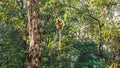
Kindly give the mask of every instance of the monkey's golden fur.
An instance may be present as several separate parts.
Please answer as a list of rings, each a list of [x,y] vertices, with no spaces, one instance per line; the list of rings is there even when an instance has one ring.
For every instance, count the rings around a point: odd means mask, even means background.
[[[57,29],[61,29],[59,30],[63,29],[64,25],[64,21],[62,19],[58,18],[57,20],[56,18],[56,25]]]

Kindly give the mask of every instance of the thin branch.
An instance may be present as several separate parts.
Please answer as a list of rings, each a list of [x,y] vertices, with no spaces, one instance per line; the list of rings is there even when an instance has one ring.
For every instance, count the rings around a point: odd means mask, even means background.
[[[89,16],[95,20],[99,23],[101,22],[96,18],[89,14],[88,16]]]

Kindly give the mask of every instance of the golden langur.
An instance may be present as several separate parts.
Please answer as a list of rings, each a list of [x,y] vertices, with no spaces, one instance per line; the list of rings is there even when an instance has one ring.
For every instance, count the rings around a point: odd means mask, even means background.
[[[56,18],[56,26],[58,30],[59,30],[63,29],[64,25],[64,21],[62,19],[58,18],[57,20]]]
[[[64,21],[62,19],[58,18],[57,20],[56,18],[56,26],[58,30],[59,36],[58,34],[59,42],[58,49],[61,50],[61,32],[64,26]]]

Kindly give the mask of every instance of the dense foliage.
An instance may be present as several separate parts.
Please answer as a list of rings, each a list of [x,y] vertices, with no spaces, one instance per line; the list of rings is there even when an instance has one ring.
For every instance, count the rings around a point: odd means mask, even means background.
[[[120,11],[119,8],[119,0],[118,1],[114,0],[41,0],[41,2],[40,7],[38,7],[40,14],[40,18],[42,25],[42,49],[43,47],[42,56],[43,68],[107,68],[112,67],[110,68],[117,67],[115,68],[120,67],[120,21],[119,17],[115,13],[115,12]],[[28,39],[28,35],[27,28],[28,30],[27,24],[28,20],[27,19],[27,0],[1,0],[0,3],[0,68],[27,68],[27,63],[25,55],[25,51],[27,50],[29,41]],[[55,23],[57,18],[60,18],[64,20],[65,24],[61,34],[62,34],[61,39],[61,46],[62,48],[59,52],[58,47],[58,41],[59,43],[58,34],[58,30],[56,29],[56,25]]]

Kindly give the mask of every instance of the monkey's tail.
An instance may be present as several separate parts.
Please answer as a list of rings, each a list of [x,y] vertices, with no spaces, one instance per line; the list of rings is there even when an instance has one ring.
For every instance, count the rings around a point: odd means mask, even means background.
[[[60,51],[61,49],[61,30],[59,28],[59,44],[58,47]]]

